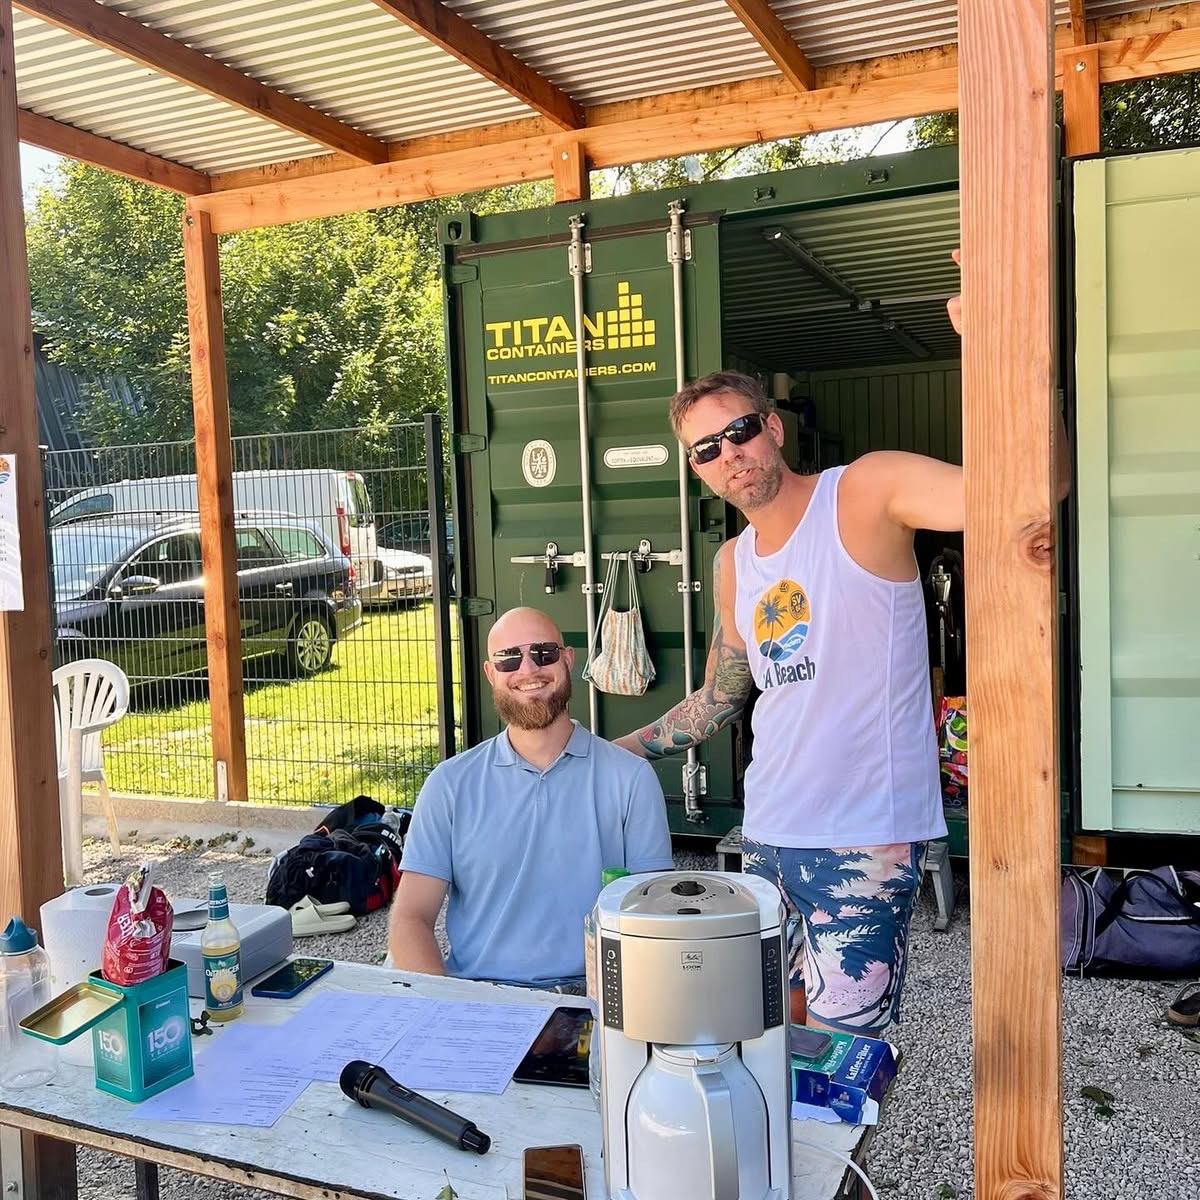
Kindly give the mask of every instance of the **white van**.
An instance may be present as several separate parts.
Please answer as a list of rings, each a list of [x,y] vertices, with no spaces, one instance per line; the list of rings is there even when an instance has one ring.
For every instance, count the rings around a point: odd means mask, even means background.
[[[358,592],[365,600],[380,586],[375,521],[371,499],[362,476],[356,472],[331,469],[236,471],[233,476],[234,512],[268,512],[296,516],[322,529],[331,545],[349,558],[354,565]],[[191,474],[115,482],[83,489],[55,506],[50,513],[51,526],[88,517],[128,514],[160,514],[164,516],[198,512],[196,475]]]

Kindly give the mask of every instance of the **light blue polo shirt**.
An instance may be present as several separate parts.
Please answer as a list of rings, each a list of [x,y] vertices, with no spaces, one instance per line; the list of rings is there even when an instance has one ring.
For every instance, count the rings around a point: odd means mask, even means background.
[[[452,947],[446,967],[450,975],[525,984],[552,984],[584,976],[584,918],[598,897],[603,869],[622,866],[633,872],[668,869],[673,866],[663,793],[650,763],[598,737],[573,721],[575,728],[561,756],[542,772],[517,755],[506,732],[436,766],[420,792],[404,848],[402,869],[448,881],[447,933]]]

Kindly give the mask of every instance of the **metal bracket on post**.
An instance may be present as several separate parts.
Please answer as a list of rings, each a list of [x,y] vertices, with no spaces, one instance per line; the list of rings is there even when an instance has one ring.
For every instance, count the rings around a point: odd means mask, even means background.
[[[226,760],[217,760],[215,765],[217,798],[218,802],[227,802],[229,798],[228,783],[228,766]]]
[[[699,821],[704,819],[704,814],[698,803],[699,798],[707,794],[707,767],[697,762],[688,761],[684,763],[681,770],[683,793],[685,805],[685,815],[689,821]]]
[[[673,223],[667,231],[667,261],[671,264],[692,261],[692,241],[690,228]],[[668,203],[668,213],[672,216],[677,213],[682,217],[686,207],[683,201],[675,200]]]
[[[680,581],[676,583],[676,590],[681,594],[692,592],[700,592],[702,589],[702,583],[698,580],[693,580],[689,582]]]
[[[569,272],[571,276],[592,273],[592,250],[591,243],[583,240],[577,242],[573,241],[569,246]],[[583,222],[582,215],[570,217],[570,225],[572,229],[578,227],[582,232]]]

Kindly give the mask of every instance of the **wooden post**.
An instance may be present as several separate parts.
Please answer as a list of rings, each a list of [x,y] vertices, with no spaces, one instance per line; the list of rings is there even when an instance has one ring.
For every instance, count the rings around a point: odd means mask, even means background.
[[[553,160],[553,173],[556,202],[566,202],[590,199],[590,182],[588,165],[583,145],[578,138],[564,137],[554,141],[552,154]]]
[[[248,797],[240,623],[232,485],[232,450],[217,239],[207,214],[188,209],[183,227],[191,358],[201,543],[205,589],[205,610],[214,766],[214,796],[220,800],[244,801]]]
[[[961,170],[964,326],[963,349],[966,599],[969,644],[968,701],[971,720],[971,872],[976,1196],[981,1200],[1048,1200],[1063,1195],[1059,930],[1059,771],[1057,741],[1057,590],[1055,578],[1055,382],[1053,336],[1053,0],[959,0]]]
[[[0,454],[15,461],[24,610],[0,615],[0,926],[16,913],[38,928],[40,905],[63,891],[63,862],[52,702],[52,647],[40,449],[33,362],[33,341],[18,142],[18,121],[11,0],[0,0],[0,380]],[[77,1193],[74,1145],[43,1137],[6,1136],[3,1179],[22,1187],[21,1196],[73,1199]]]
[[[1063,100],[1066,156],[1071,157],[1100,153],[1101,144],[1100,67],[1098,49],[1093,46],[1076,48],[1063,56]]]

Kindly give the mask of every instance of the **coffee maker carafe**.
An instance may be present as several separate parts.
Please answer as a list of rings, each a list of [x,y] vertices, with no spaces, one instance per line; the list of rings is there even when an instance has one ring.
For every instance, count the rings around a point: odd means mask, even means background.
[[[601,1094],[606,1182],[611,1200],[788,1200],[791,1194],[791,1137],[784,911],[779,891],[772,882],[753,876],[712,872],[662,872],[623,877],[604,888],[596,907]]]

